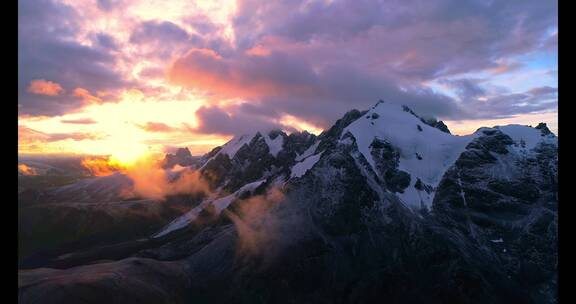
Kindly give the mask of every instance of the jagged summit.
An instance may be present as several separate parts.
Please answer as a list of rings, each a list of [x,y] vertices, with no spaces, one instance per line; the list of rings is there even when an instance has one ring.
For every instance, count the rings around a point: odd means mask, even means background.
[[[421,184],[426,184],[428,189],[432,189],[437,186],[443,174],[457,158],[471,138],[471,136],[457,137],[440,129],[424,120],[408,107],[386,102],[378,102],[377,104],[352,123],[344,130],[343,134],[349,133],[353,137],[358,150],[379,178],[385,180],[390,178],[390,173],[406,181],[399,187],[394,187],[396,194],[409,206],[417,208],[423,206],[430,207],[434,196],[434,191],[422,191],[417,188],[425,189]],[[381,163],[391,156],[384,156],[380,150],[381,145],[388,146],[387,150],[394,151],[397,164],[393,171],[384,170]],[[418,181],[420,186],[415,186]]]
[[[165,158],[162,165],[163,168],[172,168],[177,165],[182,166],[189,166],[193,164],[194,160],[188,148],[184,147],[185,148],[178,148],[175,154],[166,154]]]
[[[436,189],[444,174],[467,148],[469,144],[479,137],[487,137],[491,130],[497,129],[514,143],[505,150],[531,151],[540,143],[554,141],[553,135],[539,135],[546,133],[547,128],[544,123],[535,128],[514,125],[480,129],[472,134],[464,136],[453,136],[444,123],[433,118],[424,118],[405,105],[400,105],[380,100],[375,105],[364,111],[354,109],[347,112],[328,129],[323,132],[317,137],[307,132],[297,132],[287,135],[282,130],[260,131],[235,137],[223,146],[215,149],[207,155],[204,167],[213,169],[217,162],[224,168],[233,168],[235,162],[245,167],[257,166],[258,178],[265,172],[286,172],[283,178],[300,178],[321,159],[320,155],[326,151],[336,149],[339,144],[348,144],[351,138],[355,147],[362,156],[362,161],[369,165],[368,170],[373,171],[377,179],[388,182],[389,189],[411,208],[431,208]],[[390,160],[385,158],[393,157],[396,163],[391,170],[384,170],[382,163]],[[250,159],[259,160],[257,165],[251,165]],[[241,186],[237,180],[234,190]],[[248,181],[256,181],[255,177]],[[217,169],[226,171],[230,169]]]
[[[282,147],[284,139],[287,135],[283,131],[279,130],[272,130],[268,131],[257,131],[250,133],[236,136],[224,145],[221,148],[214,156],[221,154],[226,154],[230,158],[234,158],[236,154],[240,149],[246,145],[250,145],[253,141],[257,141],[263,139],[266,143],[271,154],[276,155]]]
[[[178,148],[176,154],[174,154],[178,157],[190,157],[192,156],[188,148],[186,147],[182,148]]]
[[[406,105],[402,105],[402,109],[406,112],[407,112],[415,116],[420,119],[423,123],[435,128],[436,128],[446,133],[451,134],[451,133],[448,128],[444,123],[444,122],[440,120],[440,121],[433,117],[428,117],[424,118],[418,115],[411,109],[407,106]]]
[[[541,122],[534,128],[541,130],[542,136],[547,136],[545,135],[553,134],[548,128],[546,123]]]

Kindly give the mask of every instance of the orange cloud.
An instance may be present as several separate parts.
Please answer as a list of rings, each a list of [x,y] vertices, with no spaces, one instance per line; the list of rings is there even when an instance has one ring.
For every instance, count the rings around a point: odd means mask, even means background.
[[[167,124],[159,122],[148,122],[144,125],[137,125],[137,126],[146,131],[151,132],[171,132],[178,131],[178,129],[167,125]]]
[[[18,164],[18,172],[23,175],[38,175],[37,171],[35,169],[24,164]]]
[[[245,52],[247,55],[256,56],[267,56],[271,54],[271,50],[261,45],[258,45],[254,47],[250,49],[249,49]]]
[[[60,84],[42,79],[38,79],[31,81],[28,88],[28,92],[40,95],[55,96],[59,95],[65,91],[60,85]]]
[[[290,126],[294,128],[299,131],[306,131],[313,134],[318,135],[323,131],[323,129],[306,121],[294,116],[286,114],[285,116],[284,114],[280,120],[280,123],[285,126]]]
[[[82,98],[84,102],[89,103],[101,103],[102,101],[103,100],[93,95],[87,90],[83,88],[75,88],[73,92],[74,96]]]
[[[120,163],[115,161],[109,157],[86,157],[81,161],[81,165],[88,170],[89,170],[92,176],[105,176],[113,174],[113,173],[121,171],[125,169]]]
[[[161,158],[157,155],[148,154],[128,163],[124,163],[114,157],[86,157],[81,161],[82,166],[89,170],[93,176],[104,176],[113,174],[119,172],[126,175],[133,181],[132,187],[122,190],[122,197],[126,199],[136,197],[140,197],[157,200],[165,200],[168,196],[180,194],[188,194],[209,193],[209,186],[202,178],[200,172],[186,168],[178,168],[179,176],[173,180],[170,179],[169,172],[161,167]]]
[[[168,73],[168,80],[177,85],[210,92],[216,96],[224,98],[235,98],[239,97],[250,98],[265,96],[274,96],[286,94],[298,94],[309,95],[318,93],[318,88],[311,85],[314,77],[304,65],[293,58],[289,58],[281,55],[274,56],[270,55],[264,56],[269,50],[257,47],[248,52],[252,55],[227,58],[221,56],[212,50],[202,49],[193,49],[173,63]]]
[[[209,186],[201,177],[200,172],[188,169],[180,171],[180,175],[174,180],[169,179],[168,172],[161,167],[161,159],[148,155],[139,159],[126,167],[125,174],[131,178],[133,182],[133,187],[124,191],[125,197],[143,197],[158,200],[165,200],[169,195],[186,194],[209,193]]]

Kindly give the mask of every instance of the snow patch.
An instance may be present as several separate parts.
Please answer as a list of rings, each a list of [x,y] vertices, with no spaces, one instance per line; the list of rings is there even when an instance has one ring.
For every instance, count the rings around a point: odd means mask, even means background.
[[[211,203],[215,208],[216,213],[218,214],[223,210],[227,208],[236,198],[235,194],[232,194],[225,197],[215,200]]]
[[[245,144],[249,144],[251,140],[255,137],[255,134],[244,134],[246,135],[237,136],[222,146],[222,149],[214,156],[216,156],[221,153],[227,154],[231,160],[234,157],[238,150],[240,150]]]
[[[247,184],[233,193],[227,196],[215,199],[212,198],[205,200],[200,204],[185,214],[175,219],[159,232],[151,237],[155,238],[160,237],[169,233],[183,228],[196,219],[202,210],[206,209],[209,205],[213,206],[217,214],[219,214],[238,198],[239,195],[247,191],[252,192],[267,180],[263,179],[258,181]]]
[[[321,153],[314,155],[308,157],[301,162],[297,163],[292,167],[291,174],[291,178],[298,178],[304,175],[307,171],[313,167],[320,158],[323,153],[322,151]]]
[[[277,157],[277,154],[282,150],[283,146],[284,139],[283,136],[279,135],[274,139],[271,139],[269,135],[265,135],[267,136],[263,136],[267,145],[268,145],[270,153],[272,156]]]
[[[498,129],[507,135],[510,136],[515,143],[519,144],[523,143],[516,149],[533,150],[536,146],[542,142],[556,143],[558,138],[553,135],[542,136],[541,130],[533,128],[528,126],[518,125],[507,125],[505,126],[497,126],[494,128]]]
[[[247,191],[251,192],[253,191],[266,181],[266,179],[264,179],[262,180],[256,181],[245,185],[235,192],[235,193],[240,194]]]
[[[305,151],[300,155],[298,155],[295,159],[295,161],[299,162],[313,154],[316,150],[320,143],[320,141],[317,141]]]
[[[466,195],[463,187],[462,184],[460,173],[460,171],[458,171],[458,176],[457,180],[460,191],[460,195],[463,201],[463,205],[466,206],[467,206],[467,204]]]
[[[159,232],[151,237],[156,238],[161,237],[173,231],[179,230],[186,227],[191,222],[195,220],[203,209],[207,206],[210,201],[206,200],[188,212],[172,221]]]
[[[242,187],[232,194],[222,198],[215,200],[211,203],[215,208],[216,214],[220,214],[222,210],[226,209],[229,205],[243,193],[245,192],[249,192],[251,193],[262,184],[266,181],[265,179],[261,180],[247,184]]]

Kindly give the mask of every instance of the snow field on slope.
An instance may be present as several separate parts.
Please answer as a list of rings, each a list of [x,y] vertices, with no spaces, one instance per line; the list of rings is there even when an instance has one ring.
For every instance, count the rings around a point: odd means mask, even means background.
[[[322,154],[322,151],[321,153],[307,157],[302,161],[297,163],[292,167],[291,174],[290,178],[298,178],[302,176],[310,169],[315,165],[320,158]]]
[[[446,171],[456,160],[469,142],[473,139],[476,135],[456,136],[443,132],[424,123],[414,115],[403,110],[401,106],[389,103],[380,103],[347,127],[342,134],[350,131],[355,138],[359,150],[370,164],[375,172],[377,172],[373,157],[370,152],[370,145],[375,138],[388,141],[400,151],[399,170],[408,172],[411,176],[410,185],[401,193],[396,194],[410,207],[420,208],[421,202],[428,208],[430,207],[435,193],[428,194],[424,191],[418,191],[414,186],[418,178],[424,183],[435,188]],[[375,113],[378,117],[373,120],[372,116]],[[422,159],[418,159],[417,153]],[[422,131],[418,130],[419,125]]]

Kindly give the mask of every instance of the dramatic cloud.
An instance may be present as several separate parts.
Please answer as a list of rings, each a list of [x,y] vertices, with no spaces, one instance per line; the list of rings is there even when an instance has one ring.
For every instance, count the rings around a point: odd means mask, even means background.
[[[301,60],[282,54],[271,56],[240,56],[239,58],[225,59],[212,50],[204,49],[193,49],[183,57],[178,60],[171,71],[171,78],[177,83],[188,85],[193,88],[210,90],[225,97],[232,97],[236,96],[249,97],[253,96],[257,97],[264,96],[284,95],[288,93],[301,94],[313,94],[315,78],[312,70]]]
[[[101,46],[101,47],[113,50],[117,50],[118,48],[117,42],[115,41],[114,37],[104,33],[99,33],[95,35],[96,42]]]
[[[267,117],[260,115],[250,115],[240,109],[230,109],[235,112],[230,114],[218,107],[212,106],[214,107],[201,107],[196,113],[199,125],[194,131],[205,133],[213,133],[225,135],[236,135],[248,133],[260,130],[287,129],[291,128],[288,126],[283,126],[274,120],[275,117]]]
[[[557,89],[549,87],[538,87],[525,92],[519,93],[500,94],[492,96],[487,96],[483,95],[478,97],[479,94],[471,97],[466,103],[467,115],[462,118],[490,119],[499,118],[505,118],[520,114],[531,114],[535,113],[548,112],[552,109],[557,109],[558,105],[557,96]]]
[[[449,118],[468,117],[468,107],[460,101],[481,96],[487,92],[471,80],[450,79],[462,73],[485,72],[496,74],[512,73],[523,66],[512,57],[539,49],[543,36],[556,25],[555,3],[544,3],[536,1],[482,3],[478,2],[444,1],[348,1],[323,2],[319,1],[285,1],[270,3],[258,1],[239,1],[233,24],[238,51],[225,53],[212,49],[194,48],[174,62],[168,77],[175,83],[192,89],[208,91],[218,98],[242,98],[257,102],[259,106],[303,118],[325,127],[351,108],[366,108],[380,98],[396,103],[406,104],[423,114]],[[431,90],[425,83],[442,79],[461,98],[455,99],[444,92]]]
[[[421,1],[335,1],[331,2],[315,1],[282,1],[272,4],[260,1],[247,0],[238,2],[238,11],[234,20],[236,39],[241,47],[249,48],[259,43],[266,37],[279,37],[287,41],[293,41],[304,47],[324,46],[328,49],[336,47],[331,53],[347,53],[366,56],[359,61],[378,60],[377,65],[397,66],[399,73],[415,76],[437,76],[495,65],[499,58],[532,50],[539,45],[542,37],[552,27],[556,25],[557,2],[527,1]]]
[[[67,119],[61,120],[62,123],[71,124],[93,124],[97,123],[96,121],[90,118],[83,118],[79,119],[75,119],[65,120]]]
[[[85,103],[99,103],[103,101],[101,99],[97,97],[92,95],[89,91],[83,88],[78,88],[74,89],[73,94],[75,97],[79,97]]]
[[[187,31],[174,23],[166,21],[151,20],[153,21],[145,21],[137,25],[130,35],[129,40],[130,44],[137,45],[139,49],[139,55],[147,59],[164,61],[169,60],[176,54],[180,54],[192,46],[204,43],[202,38],[193,34],[189,35]]]
[[[82,20],[76,11],[68,5],[56,1],[42,0],[20,0],[19,2],[18,77],[20,113],[36,115],[58,115],[83,107],[83,101],[71,95],[59,94],[58,98],[35,94],[26,89],[31,81],[38,79],[47,79],[59,85],[63,90],[71,90],[77,87],[87,87],[94,90],[119,89],[127,84],[115,69],[116,58],[106,49],[91,47],[75,39]]]
[[[203,35],[214,33],[222,30],[223,26],[215,23],[208,17],[204,15],[193,15],[195,16],[186,17],[185,22],[193,27],[196,32]]]
[[[191,147],[200,153],[236,134],[271,128],[322,130],[351,109],[366,109],[381,99],[398,104],[405,104],[420,114],[433,116],[452,122],[479,120],[512,119],[548,117],[557,111],[557,55],[558,33],[557,0],[462,1],[458,0],[285,0],[275,1],[241,0],[188,1],[58,0],[19,0],[18,109],[22,124],[42,132],[45,141],[73,134],[58,149],[67,150],[81,134],[110,134],[105,145],[121,146],[133,156],[150,147],[160,151],[163,145]],[[82,141],[75,145],[76,150],[104,152],[110,150]],[[45,122],[33,121],[44,116]]]
[[[130,37],[130,42],[135,43],[152,42],[150,41],[162,43],[179,42],[185,41],[189,38],[187,32],[175,24],[170,22],[164,21],[146,21],[141,24],[140,27],[135,30]]]
[[[448,115],[457,113],[457,107],[449,97],[438,94],[424,87],[400,87],[386,74],[365,72],[352,65],[342,63],[316,68],[310,64],[306,64],[299,56],[279,52],[264,56],[240,55],[234,58],[223,58],[211,50],[201,49],[193,49],[187,55],[176,61],[169,75],[173,81],[193,89],[205,89],[223,98],[238,97],[260,100],[259,107],[269,107],[278,111],[315,121],[325,127],[351,108],[367,108],[381,98],[412,106],[427,114]]]
[[[149,132],[174,132],[180,130],[177,128],[171,127],[164,123],[158,122],[149,122],[144,125],[139,125],[137,126]]]
[[[54,96],[58,95],[64,92],[64,91],[61,86],[57,83],[40,79],[41,80],[35,80],[31,81],[29,86],[28,88],[28,92],[35,94],[41,95]]]
[[[455,80],[445,80],[441,82],[449,86],[455,90],[455,91],[464,102],[472,98],[486,95],[486,90],[479,84],[483,81],[479,79],[457,79]]]

